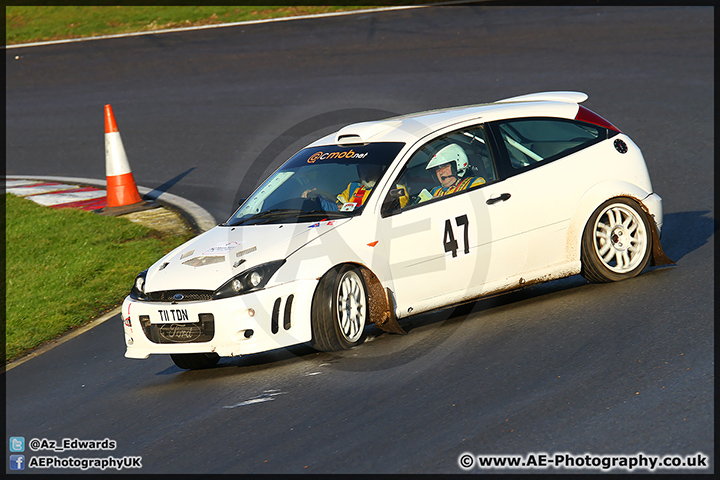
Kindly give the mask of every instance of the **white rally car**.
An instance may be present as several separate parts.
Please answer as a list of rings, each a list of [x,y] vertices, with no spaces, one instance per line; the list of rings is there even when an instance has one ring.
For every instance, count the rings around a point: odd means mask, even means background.
[[[577,274],[597,283],[636,277],[648,264],[670,264],[659,243],[663,217],[661,197],[654,193],[641,149],[615,126],[581,105],[588,95],[577,92],[542,92],[479,105],[431,111],[350,125],[305,147],[281,166],[223,223],[182,245],[139,274],[122,308],[127,358],[147,358],[149,354],[170,354],[177,366],[188,369],[213,367],[220,357],[250,354],[308,342],[321,351],[347,349],[363,341],[363,330],[370,324],[389,332],[404,333],[397,319],[496,293]]]

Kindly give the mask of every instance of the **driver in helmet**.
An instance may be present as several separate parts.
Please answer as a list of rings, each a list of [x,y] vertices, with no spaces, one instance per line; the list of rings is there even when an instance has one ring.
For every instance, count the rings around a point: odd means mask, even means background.
[[[438,181],[440,185],[433,188],[430,194],[434,197],[444,196],[486,183],[485,179],[479,176],[475,177],[469,176],[465,177],[466,173],[471,169],[467,156],[462,147],[456,144],[449,144],[442,148],[431,158],[425,169],[433,172],[434,176]]]
[[[367,199],[382,173],[383,170],[382,165],[370,163],[357,163],[358,180],[350,183],[344,191],[337,195],[333,202],[318,192],[315,188],[306,190],[300,195],[304,198],[318,198],[323,209],[327,211],[334,211],[338,210],[347,211],[351,211],[363,205]],[[402,206],[406,205],[409,200],[406,190],[402,187],[398,185],[399,188],[403,188],[404,195],[399,198]]]

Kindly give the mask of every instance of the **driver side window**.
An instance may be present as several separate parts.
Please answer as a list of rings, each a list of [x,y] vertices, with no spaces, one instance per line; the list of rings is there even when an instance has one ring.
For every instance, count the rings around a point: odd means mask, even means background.
[[[474,126],[446,134],[427,142],[414,153],[402,170],[395,183],[406,190],[411,199],[402,209],[392,198],[394,191],[390,192],[389,198],[385,200],[383,215],[393,214],[429,201],[434,201],[446,196],[460,194],[496,180],[497,176],[485,131],[482,126]]]

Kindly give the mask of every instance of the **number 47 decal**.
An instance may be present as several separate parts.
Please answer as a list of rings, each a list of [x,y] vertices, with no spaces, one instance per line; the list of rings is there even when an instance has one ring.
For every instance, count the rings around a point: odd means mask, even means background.
[[[444,252],[452,252],[452,257],[457,257],[458,250],[459,248],[458,243],[453,232],[453,228],[450,219],[445,221],[445,228],[443,238]],[[469,247],[469,240],[468,233],[469,221],[467,215],[465,214],[455,218],[455,220],[457,227],[463,226],[464,228],[463,234],[464,244],[464,253],[468,254],[470,250]]]

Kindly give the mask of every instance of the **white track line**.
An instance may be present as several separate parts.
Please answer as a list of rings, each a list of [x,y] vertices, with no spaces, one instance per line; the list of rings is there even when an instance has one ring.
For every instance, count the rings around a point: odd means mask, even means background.
[[[32,196],[28,198],[40,205],[47,206],[55,206],[64,204],[96,199],[106,197],[106,192],[103,190],[91,190],[89,191],[68,192],[60,193],[51,193]]]
[[[69,331],[65,334],[42,345],[32,350],[25,355],[10,362],[5,365],[5,371],[7,371],[60,345],[99,325],[121,313],[121,307],[119,306],[101,317],[94,319],[82,326]]]
[[[247,21],[188,27],[184,27],[173,29],[155,30],[130,33],[79,38],[10,45],[6,45],[5,49],[11,49],[60,44],[71,43],[95,40],[121,38],[145,35],[181,32],[218,28],[257,24],[272,23],[286,21],[321,18],[368,13],[429,7],[436,4],[425,4],[423,5],[399,6],[369,9],[308,15],[284,17],[269,19]]]
[[[75,188],[79,188],[75,185],[64,184],[48,185],[37,185],[37,181],[36,184],[32,184],[29,186],[20,186],[7,188],[6,184],[6,192],[20,197],[24,197],[32,195],[45,194],[63,190],[69,190]]]

